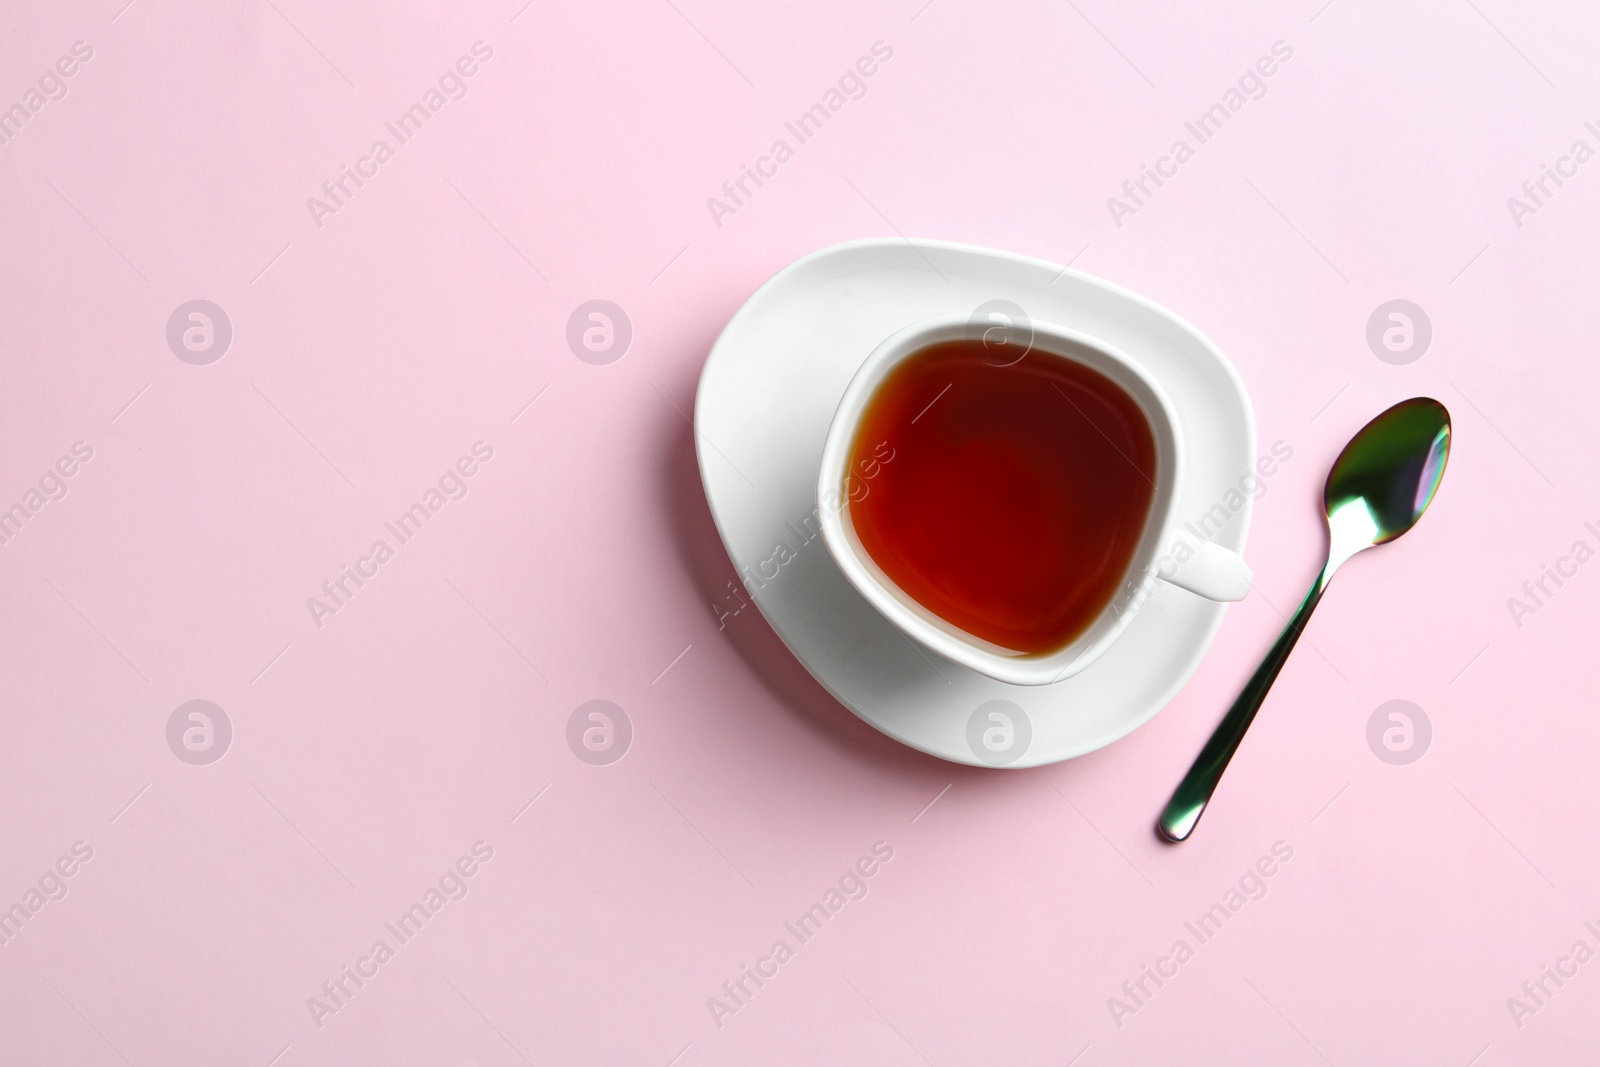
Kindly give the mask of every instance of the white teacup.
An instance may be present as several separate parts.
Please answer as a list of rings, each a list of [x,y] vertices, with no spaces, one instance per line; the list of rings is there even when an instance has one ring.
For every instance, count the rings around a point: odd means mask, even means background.
[[[1049,653],[1025,654],[980,639],[937,616],[899,588],[865,551],[851,522],[848,482],[852,445],[865,409],[888,372],[903,360],[932,344],[975,336],[969,316],[949,315],[924,320],[902,329],[882,342],[859,368],[838,405],[824,445],[818,484],[818,510],[824,542],[846,578],[875,608],[910,637],[948,659],[997,680],[1019,686],[1056,683],[1085,669],[1108,649],[1163,580],[1214,601],[1239,601],[1250,588],[1251,572],[1239,555],[1178,528],[1173,512],[1184,473],[1183,436],[1177,415],[1161,386],[1142,367],[1113,346],[1073,330],[1045,323],[1033,322],[1026,357],[1072,360],[1104,374],[1131,396],[1146,417],[1156,444],[1155,490],[1141,538],[1116,593],[1092,624],[1072,643]]]

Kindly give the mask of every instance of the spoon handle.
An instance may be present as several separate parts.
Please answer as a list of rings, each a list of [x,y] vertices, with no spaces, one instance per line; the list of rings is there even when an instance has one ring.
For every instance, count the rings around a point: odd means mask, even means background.
[[[1215,730],[1170,799],[1158,822],[1159,833],[1169,842],[1182,842],[1191,834],[1229,763],[1326,588],[1334,570],[1331,560],[1323,569],[1269,652]]]

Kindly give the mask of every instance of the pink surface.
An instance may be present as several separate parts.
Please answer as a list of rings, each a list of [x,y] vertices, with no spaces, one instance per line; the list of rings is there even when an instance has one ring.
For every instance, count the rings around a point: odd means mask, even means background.
[[[1600,16],[1496,1],[1397,8],[1358,0],[1216,6],[897,4],[743,5],[707,1],[349,4],[9,3],[0,35],[0,107],[22,106],[0,145],[0,507],[23,506],[0,549],[0,907],[0,1001],[5,1064],[1223,1064],[1579,1064],[1600,1050],[1600,851],[1595,850],[1598,565],[1572,557],[1535,603],[1522,589],[1582,542],[1600,549],[1600,502],[1591,486],[1600,164],[1591,160]],[[1248,552],[1260,592],[1231,610],[1206,663],[1175,704],[1124,742],[1066,765],[1009,774],[948,766],[882,738],[824,695],[752,611],[718,629],[713,609],[733,575],[699,491],[686,415],[706,349],[743,297],[786,261],[834,240],[899,232],[1006,248],[1075,265],[1159,300],[1209,334],[1250,386],[1261,443],[1294,450],[1258,504]],[[1349,433],[1390,401],[1438,395],[1456,415],[1456,452],[1435,509],[1413,535],[1342,572],[1191,843],[1163,848],[1150,831],[1159,807],[1315,570],[1321,476]],[[731,215],[706,206],[879,41],[893,55]],[[625,308],[634,336],[622,359],[597,366],[568,350],[567,317],[592,298]],[[1396,297],[1425,308],[1434,336],[1419,360],[1395,366],[1368,349],[1368,316]],[[568,717],[596,698],[621,706],[633,728],[625,759],[593,766],[567,744]],[[233,337],[221,360],[192,366],[167,345],[168,317],[196,298],[224,309]],[[1424,758],[1391,766],[1366,741],[1374,709],[1396,698],[1421,706],[1433,728]],[[168,719],[188,700],[214,701],[232,725],[224,758],[196,766],[168,745]],[[1280,41],[1292,52],[1214,135],[1202,144],[1186,129]],[[1194,152],[1127,214],[1106,203],[1182,138]],[[403,144],[386,130],[481,41],[420,129]],[[306,602],[365,556],[370,577],[316,619]],[[808,940],[786,928],[841,884],[853,896]],[[306,200],[358,164],[371,175],[316,219]],[[403,544],[385,527],[436,487],[439,509]],[[1204,942],[1187,926],[1221,902],[1227,922]],[[428,919],[403,939],[389,928],[415,904]]]

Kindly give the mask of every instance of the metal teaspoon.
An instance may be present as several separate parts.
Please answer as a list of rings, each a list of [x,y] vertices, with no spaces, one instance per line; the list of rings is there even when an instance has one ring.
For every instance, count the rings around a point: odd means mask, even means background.
[[[1158,831],[1170,843],[1188,839],[1268,692],[1337,569],[1351,557],[1368,548],[1394,540],[1412,528],[1430,504],[1442,479],[1449,454],[1451,427],[1448,411],[1437,400],[1418,396],[1395,405],[1374,418],[1349,441],[1329,472],[1324,493],[1324,511],[1330,534],[1327,561],[1292,618],[1183,778],[1159,819]]]

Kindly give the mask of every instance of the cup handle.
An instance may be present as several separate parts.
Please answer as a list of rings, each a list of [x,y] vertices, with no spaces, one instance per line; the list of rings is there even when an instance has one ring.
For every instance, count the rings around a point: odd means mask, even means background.
[[[1203,541],[1182,529],[1174,531],[1167,556],[1173,563],[1158,573],[1162,580],[1214,601],[1227,602],[1242,600],[1251,588],[1252,570],[1239,555],[1212,542]]]

